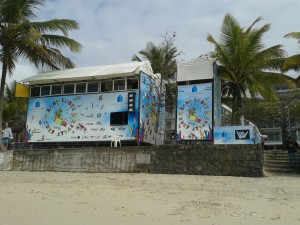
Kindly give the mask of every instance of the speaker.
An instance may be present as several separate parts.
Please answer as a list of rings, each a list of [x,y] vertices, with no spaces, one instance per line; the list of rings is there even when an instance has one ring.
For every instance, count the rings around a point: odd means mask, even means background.
[[[134,92],[129,92],[128,95],[128,112],[134,112],[135,110],[135,97],[136,93]]]

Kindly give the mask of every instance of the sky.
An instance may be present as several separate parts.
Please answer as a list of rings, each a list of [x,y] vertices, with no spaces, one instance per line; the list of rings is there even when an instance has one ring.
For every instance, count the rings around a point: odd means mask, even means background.
[[[260,27],[266,24],[271,24],[270,30],[264,35],[263,42],[266,48],[282,43],[288,55],[299,54],[299,45],[295,39],[284,38],[285,34],[296,31],[300,33],[299,18],[300,0],[294,0],[170,0],[45,0],[45,6],[36,11],[39,22],[56,18],[72,19],[77,21],[80,26],[79,30],[70,32],[69,36],[82,44],[83,48],[79,54],[72,53],[66,50],[62,50],[65,55],[72,59],[77,67],[98,66],[131,62],[132,55],[145,48],[148,41],[158,44],[163,40],[161,36],[167,33],[172,34],[176,32],[175,46],[184,53],[177,59],[181,61],[190,61],[213,50],[213,45],[206,40],[208,33],[219,41],[220,29],[225,14],[229,13],[234,16],[241,26],[248,27],[257,17],[264,17],[255,27]],[[37,74],[39,71],[27,61],[19,61],[11,79],[18,81]]]

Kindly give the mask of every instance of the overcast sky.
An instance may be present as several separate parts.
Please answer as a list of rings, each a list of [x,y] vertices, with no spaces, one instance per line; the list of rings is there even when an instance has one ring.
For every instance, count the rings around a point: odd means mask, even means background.
[[[215,39],[219,40],[220,29],[225,13],[231,13],[243,27],[247,27],[258,17],[262,15],[263,19],[257,26],[271,23],[271,28],[266,34],[263,41],[266,47],[282,43],[289,55],[299,53],[299,45],[296,40],[282,37],[289,32],[300,31],[299,20],[300,0],[294,0],[46,0],[46,6],[37,12],[39,22],[40,21],[56,18],[75,19],[80,25],[80,30],[69,33],[71,37],[83,44],[83,49],[78,55],[65,51],[63,52],[74,61],[77,67],[96,66],[131,62],[131,56],[144,48],[149,40],[157,44],[162,41],[161,35],[167,32],[171,33],[175,31],[177,35],[175,43],[178,49],[185,53],[180,56],[179,60],[189,61],[212,50],[212,46],[206,39],[209,32]],[[18,62],[13,79],[18,81],[39,72],[27,62]]]

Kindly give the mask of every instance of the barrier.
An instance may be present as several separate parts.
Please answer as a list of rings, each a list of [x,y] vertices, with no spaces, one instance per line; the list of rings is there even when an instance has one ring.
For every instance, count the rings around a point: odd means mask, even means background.
[[[0,170],[10,170],[12,169],[13,159],[13,151],[11,150],[6,150],[8,151],[0,152]]]

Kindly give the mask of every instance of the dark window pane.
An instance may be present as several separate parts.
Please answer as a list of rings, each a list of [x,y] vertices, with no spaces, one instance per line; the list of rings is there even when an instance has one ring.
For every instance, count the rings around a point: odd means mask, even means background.
[[[76,93],[85,93],[86,91],[86,83],[77,83],[76,86]]]
[[[97,82],[89,82],[88,84],[88,88],[87,92],[91,93],[92,92],[99,92],[99,83]]]
[[[40,96],[40,87],[31,87],[31,91],[30,94],[31,92],[31,97],[35,97]]]
[[[133,89],[138,89],[138,81],[139,80],[130,78],[128,79],[127,80],[127,88],[128,90]]]
[[[41,96],[45,96],[50,95],[50,86],[42,86],[41,89]]]
[[[52,85],[51,95],[58,95],[62,94],[62,85]]]
[[[74,84],[65,84],[64,87],[64,94],[73,94],[74,92]]]
[[[125,112],[114,112],[110,113],[110,124],[111,126],[126,125],[128,124],[128,113],[127,111]]]

